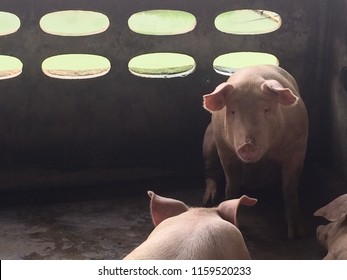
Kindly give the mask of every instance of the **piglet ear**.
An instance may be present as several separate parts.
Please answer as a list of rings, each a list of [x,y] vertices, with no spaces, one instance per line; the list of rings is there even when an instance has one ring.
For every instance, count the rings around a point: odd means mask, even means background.
[[[212,93],[204,95],[203,98],[203,107],[210,112],[217,111],[221,110],[226,104],[225,100],[225,96],[227,92],[231,92],[233,90],[233,86],[230,84],[225,82],[217,86],[217,87]]]
[[[293,93],[291,89],[287,88],[284,88],[278,81],[274,80],[267,80],[261,85],[261,89],[265,92],[269,92],[269,91],[275,94],[278,103],[282,105],[287,106],[294,104],[299,98]]]
[[[237,199],[233,199],[222,202],[217,208],[217,211],[222,218],[227,221],[228,221],[233,224],[237,227],[238,226],[237,221],[237,212],[239,205],[241,205],[252,206],[256,204],[257,200],[258,199],[247,197],[249,196],[244,195]]]
[[[319,216],[323,217],[331,222],[336,221],[344,217],[347,217],[347,194],[344,194],[335,199],[323,207],[317,210],[313,215],[315,216]]]
[[[158,195],[151,191],[147,192],[151,199],[150,204],[150,208],[151,212],[152,220],[155,226],[156,226],[164,220],[171,217],[176,216],[188,210],[188,206],[182,202],[181,201],[169,198],[162,197]]]

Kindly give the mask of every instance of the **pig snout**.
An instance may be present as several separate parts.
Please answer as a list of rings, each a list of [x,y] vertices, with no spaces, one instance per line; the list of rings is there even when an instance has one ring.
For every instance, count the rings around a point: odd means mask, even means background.
[[[248,163],[253,163],[257,161],[261,158],[261,150],[259,147],[254,141],[250,140],[247,140],[237,148],[237,153],[240,159],[245,162]]]

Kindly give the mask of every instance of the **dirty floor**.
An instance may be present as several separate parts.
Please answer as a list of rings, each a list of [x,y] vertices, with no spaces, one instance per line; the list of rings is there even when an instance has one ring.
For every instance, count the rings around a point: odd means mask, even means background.
[[[0,259],[121,259],[136,246],[144,240],[153,228],[148,208],[149,200],[144,188],[139,190],[132,191],[126,195],[100,190],[79,200],[79,196],[63,189],[57,190],[60,195],[60,199],[51,199],[16,200],[17,196],[35,196],[40,197],[39,190],[22,193],[1,193],[0,218]],[[321,259],[326,251],[317,242],[315,236],[315,227],[324,221],[311,215],[315,210],[339,195],[346,191],[346,185],[332,173],[318,168],[304,172],[301,189],[301,202],[307,237],[299,239],[288,240],[286,236],[286,225],[283,204],[280,193],[273,190],[267,190],[251,194],[259,199],[258,203],[253,207],[243,207],[239,209],[239,218],[240,228],[253,259]],[[182,182],[161,182],[157,187],[147,187],[162,195],[182,200],[191,206],[200,206],[203,189],[193,185],[197,182],[186,181]],[[6,203],[6,195],[14,203]],[[78,189],[79,193],[84,190]],[[55,195],[52,190],[51,196]],[[65,196],[60,194],[65,192]]]

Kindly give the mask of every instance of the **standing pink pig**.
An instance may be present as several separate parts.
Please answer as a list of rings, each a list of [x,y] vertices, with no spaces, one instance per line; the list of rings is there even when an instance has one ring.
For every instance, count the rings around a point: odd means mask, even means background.
[[[305,157],[308,137],[308,120],[306,108],[300,96],[297,84],[293,77],[282,68],[270,65],[260,65],[241,69],[232,74],[228,80],[220,85],[211,93],[203,96],[203,105],[205,109],[212,113],[212,120],[205,133],[203,148],[203,152],[205,164],[206,188],[203,203],[208,204],[216,204],[217,183],[220,163],[223,169],[226,180],[225,196],[226,200],[239,194],[241,182],[241,172],[243,164],[253,164],[265,160],[276,162],[281,166],[282,174],[282,187],[288,226],[288,238],[303,236],[303,228],[300,220],[298,192],[298,187]]]
[[[156,259],[160,260],[179,259],[193,260],[226,259],[251,259],[242,235],[237,226],[236,218],[238,206],[243,205],[251,206],[255,204],[257,200],[246,196],[236,199],[225,201],[215,208],[191,208],[181,201],[169,198],[161,197],[150,191],[148,193],[151,199],[150,204],[152,219],[156,227],[144,242],[127,255],[124,259],[129,259],[133,260],[138,259]]]

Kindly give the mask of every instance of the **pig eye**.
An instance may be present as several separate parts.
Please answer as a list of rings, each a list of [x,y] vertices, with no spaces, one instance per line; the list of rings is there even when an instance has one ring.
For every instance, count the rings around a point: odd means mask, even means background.
[[[267,113],[271,110],[269,108],[265,108],[264,111],[266,113]]]
[[[232,115],[235,115],[235,111],[233,109],[231,112]]]

